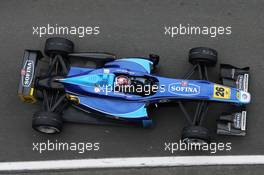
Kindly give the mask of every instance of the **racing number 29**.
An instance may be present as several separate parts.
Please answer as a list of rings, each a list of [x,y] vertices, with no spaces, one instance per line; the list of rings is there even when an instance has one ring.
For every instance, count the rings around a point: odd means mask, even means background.
[[[230,97],[230,88],[222,86],[216,85],[214,85],[214,98],[216,98],[229,99]]]

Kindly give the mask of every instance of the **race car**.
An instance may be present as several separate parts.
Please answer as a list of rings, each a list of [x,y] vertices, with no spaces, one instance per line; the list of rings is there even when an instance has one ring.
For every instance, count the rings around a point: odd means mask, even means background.
[[[234,111],[227,113],[223,113],[219,118],[217,125],[217,134],[244,136],[246,133],[246,115],[247,117],[246,105],[250,103],[251,96],[248,90],[249,67],[241,68],[226,64],[220,64],[220,75],[221,83],[217,84],[209,81],[207,69],[216,65],[217,61],[217,51],[213,49],[204,47],[190,48],[188,61],[193,65],[191,69],[185,76],[180,79],[168,78],[156,75],[155,71],[160,59],[159,55],[151,54],[147,57],[135,57],[117,58],[114,54],[99,52],[74,52],[74,46],[73,42],[64,38],[57,37],[47,39],[44,51],[47,57],[43,57],[41,51],[35,50],[25,50],[24,54],[18,91],[19,97],[25,102],[34,103],[39,100],[42,101],[42,109],[37,112],[33,115],[32,126],[35,130],[43,133],[52,134],[61,132],[64,122],[73,122],[99,124],[128,125],[139,125],[145,127],[149,127],[153,125],[152,119],[148,114],[148,109],[161,103],[175,103],[179,106],[187,120],[189,124],[182,131],[182,140],[187,143],[207,143],[211,141],[212,137],[212,133],[203,125],[208,108],[208,104],[217,102],[220,104],[227,103],[233,106]],[[184,103],[187,101],[193,101],[197,102],[197,106],[195,114],[191,115],[186,109]],[[66,111],[72,107],[81,111],[82,115],[74,115],[67,118]],[[198,75],[199,79],[191,79],[194,74]]]

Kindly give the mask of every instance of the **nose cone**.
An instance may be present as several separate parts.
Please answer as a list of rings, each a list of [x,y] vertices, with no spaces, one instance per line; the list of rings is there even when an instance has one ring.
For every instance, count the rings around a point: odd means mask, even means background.
[[[241,102],[242,103],[246,103],[244,104],[250,103],[251,99],[251,97],[250,93],[244,91],[240,91],[240,95],[239,99]]]

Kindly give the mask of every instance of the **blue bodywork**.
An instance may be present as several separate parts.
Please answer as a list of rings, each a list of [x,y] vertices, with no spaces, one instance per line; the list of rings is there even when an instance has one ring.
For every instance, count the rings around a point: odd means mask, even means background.
[[[76,67],[71,67],[67,77],[58,80],[65,85],[64,86],[66,94],[75,97],[75,105],[81,110],[98,113],[110,118],[123,120],[129,122],[138,122],[143,124],[143,126],[150,126],[152,122],[151,118],[148,116],[147,109],[148,104],[153,103],[165,102],[178,99],[195,100],[203,100],[233,103],[239,105],[250,103],[250,94],[239,89],[228,87],[203,80],[187,80],[162,77],[151,74],[151,70],[153,66],[151,61],[143,58],[123,58],[105,64],[103,68],[96,69]],[[129,93],[118,92],[114,90],[116,75],[124,75],[130,77],[143,77],[149,79],[155,80],[157,88],[155,93],[143,96]],[[78,101],[76,104],[76,98]]]

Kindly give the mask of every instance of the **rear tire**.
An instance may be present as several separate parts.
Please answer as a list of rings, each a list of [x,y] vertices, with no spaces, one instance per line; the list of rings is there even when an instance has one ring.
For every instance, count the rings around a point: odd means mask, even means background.
[[[217,62],[217,56],[218,54],[216,50],[210,48],[204,47],[198,47],[196,48],[192,48],[189,52],[189,62],[194,65],[197,64],[203,64],[207,66],[214,66]]]
[[[186,126],[188,127],[184,127],[182,131],[182,138],[183,142],[188,143],[199,143],[201,144],[210,143],[211,137],[210,131],[206,128],[201,126]]]
[[[52,57],[55,55],[59,54],[60,55],[64,55],[64,56],[68,54],[73,52],[74,48],[74,46],[73,42],[67,39],[59,37],[55,37],[53,38],[48,38],[46,41],[45,47],[44,51],[47,56]]]
[[[33,129],[34,129],[39,132],[47,134],[53,134],[61,132],[63,125],[63,123],[61,115],[57,113],[44,111],[39,111],[41,112],[36,112],[33,117],[32,124]]]

